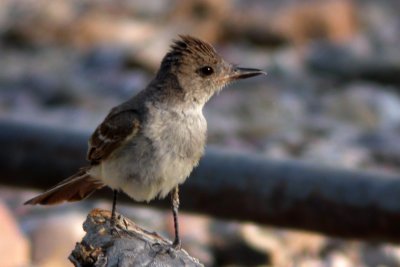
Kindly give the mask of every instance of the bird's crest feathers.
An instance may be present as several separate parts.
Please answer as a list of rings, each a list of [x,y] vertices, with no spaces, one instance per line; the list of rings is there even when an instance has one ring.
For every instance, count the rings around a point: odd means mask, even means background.
[[[208,43],[197,38],[187,35],[179,35],[179,39],[174,40],[171,46],[169,51],[163,60],[162,65],[166,64],[170,65],[176,63],[180,63],[180,62],[184,56],[205,57],[215,57],[217,54],[216,50]]]
[[[172,43],[170,52],[175,53],[192,54],[199,53],[206,54],[215,55],[216,53],[215,49],[208,43],[197,38],[187,35],[179,35],[180,39],[174,40],[173,45]]]

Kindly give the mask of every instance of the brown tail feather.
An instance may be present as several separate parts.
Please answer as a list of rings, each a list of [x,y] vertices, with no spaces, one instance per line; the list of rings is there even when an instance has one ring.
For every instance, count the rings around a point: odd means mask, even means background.
[[[82,168],[79,172],[68,178],[62,181],[58,184],[52,188],[41,194],[25,202],[24,204],[31,204],[33,205],[38,204],[45,205],[58,204],[65,201],[69,202],[78,201],[83,199],[87,197],[91,194],[98,189],[102,188],[104,185],[102,182],[94,178],[87,174],[87,168]]]

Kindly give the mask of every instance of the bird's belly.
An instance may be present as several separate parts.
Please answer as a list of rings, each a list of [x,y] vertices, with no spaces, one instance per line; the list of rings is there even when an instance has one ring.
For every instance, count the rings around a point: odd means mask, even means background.
[[[116,189],[120,189],[135,200],[138,201],[150,201],[158,196],[162,198],[166,196],[175,186],[184,182],[187,177],[188,177],[194,166],[191,162],[166,156],[164,156],[162,160],[155,159],[150,161],[138,159],[134,157],[126,156],[125,158],[117,160],[109,160],[105,161],[99,166],[101,179],[103,182],[112,188]]]
[[[144,135],[127,144],[124,149],[117,152],[111,157],[103,161],[97,168],[97,172],[95,176],[101,178],[102,181],[113,189],[120,189],[136,201],[149,201],[157,197],[163,198],[176,186],[184,182],[198,162],[204,150],[204,141],[192,143],[193,141],[187,133],[176,131],[172,137],[167,137],[160,134],[160,138],[154,138]]]

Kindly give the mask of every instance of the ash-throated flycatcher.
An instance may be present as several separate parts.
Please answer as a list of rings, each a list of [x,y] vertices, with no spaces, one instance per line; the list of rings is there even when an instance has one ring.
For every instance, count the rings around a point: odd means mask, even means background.
[[[178,211],[179,203],[178,186],[184,182],[203,154],[206,141],[207,124],[202,112],[203,106],[214,94],[233,81],[266,73],[257,69],[241,68],[225,62],[210,44],[190,36],[181,36],[171,46],[170,50],[163,59],[159,70],[156,76],[145,89],[132,98],[118,106],[113,108],[105,119],[96,129],[90,138],[87,158],[90,164],[49,190],[26,202],[26,204],[56,204],[65,201],[77,201],[85,198],[98,189],[106,185],[114,190],[111,222],[115,226],[115,210],[117,193],[120,189],[136,201],[149,201],[157,197],[163,198],[171,192],[175,233],[174,248],[180,248],[178,220]]]

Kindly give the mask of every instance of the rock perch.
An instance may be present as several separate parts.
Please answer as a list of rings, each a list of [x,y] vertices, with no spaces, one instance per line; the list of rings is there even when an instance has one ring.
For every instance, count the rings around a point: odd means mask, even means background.
[[[115,267],[148,266],[203,266],[198,260],[192,257],[184,250],[176,250],[172,249],[171,242],[163,238],[155,232],[150,232],[143,229],[130,220],[120,215],[117,216],[117,226],[118,231],[111,232],[110,224],[111,212],[105,210],[93,209],[88,215],[83,227],[86,233],[81,242],[77,243],[74,250],[70,253],[69,260],[77,267],[89,266],[98,267]]]

